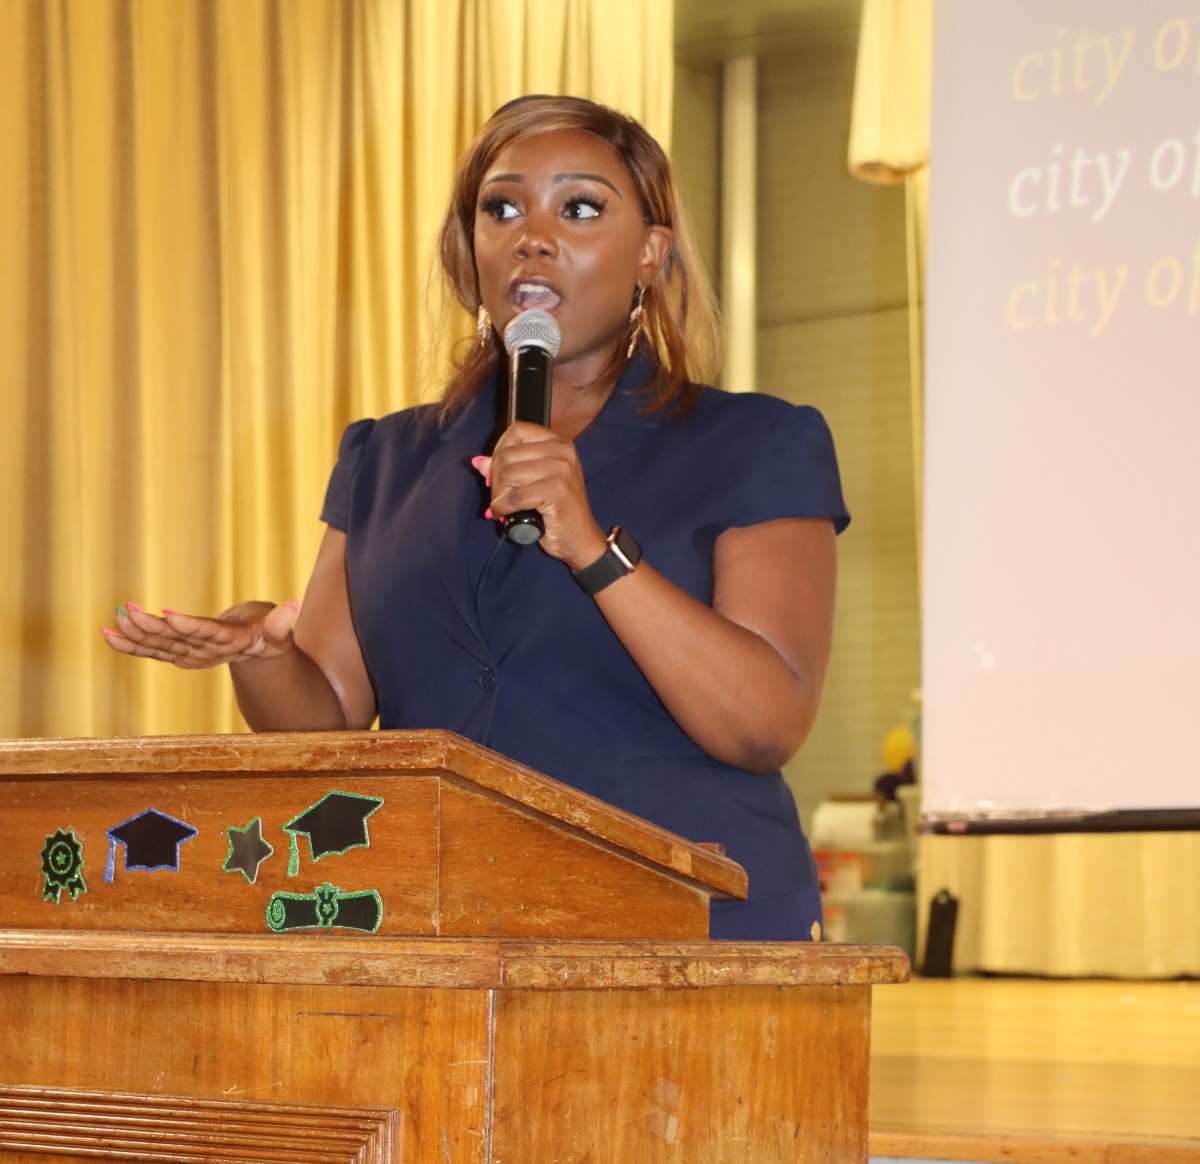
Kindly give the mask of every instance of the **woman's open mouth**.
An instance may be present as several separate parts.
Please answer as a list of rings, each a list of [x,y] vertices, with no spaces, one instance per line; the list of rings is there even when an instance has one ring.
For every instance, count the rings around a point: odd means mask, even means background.
[[[509,299],[519,311],[539,309],[552,313],[561,304],[562,296],[549,282],[536,279],[530,280],[514,280],[510,287]]]

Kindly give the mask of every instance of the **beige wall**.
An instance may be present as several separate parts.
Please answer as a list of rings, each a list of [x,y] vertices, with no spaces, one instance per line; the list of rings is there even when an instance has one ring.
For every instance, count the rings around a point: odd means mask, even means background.
[[[830,793],[866,793],[882,768],[882,736],[908,716],[910,691],[919,683],[919,630],[908,355],[903,192],[898,188],[871,188],[848,177],[845,162],[856,48],[849,40],[845,45],[759,58],[758,368],[760,390],[821,408],[835,433],[852,523],[840,540],[839,602],[834,653],[819,722],[804,749],[786,770],[806,819]],[[714,277],[718,274],[719,73],[716,66],[678,64],[673,153],[681,185]]]

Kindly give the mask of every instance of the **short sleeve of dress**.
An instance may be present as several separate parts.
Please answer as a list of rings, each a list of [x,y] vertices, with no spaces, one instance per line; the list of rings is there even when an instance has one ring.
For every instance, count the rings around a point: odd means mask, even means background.
[[[321,520],[333,528],[344,532],[347,528],[352,485],[365,448],[374,430],[376,422],[372,418],[351,423],[343,433],[339,448],[338,459],[330,477],[321,514]]]
[[[849,525],[850,517],[843,497],[836,454],[831,433],[822,415],[815,408],[772,401],[772,406],[762,412],[742,434],[747,443],[740,451],[743,467],[737,491],[735,526],[745,526],[788,517],[829,518],[839,534]]]

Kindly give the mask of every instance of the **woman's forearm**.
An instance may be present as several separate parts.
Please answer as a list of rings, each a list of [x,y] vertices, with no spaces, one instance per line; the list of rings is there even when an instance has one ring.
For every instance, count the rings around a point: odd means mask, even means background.
[[[329,528],[322,541],[303,603],[295,622],[291,649],[276,657],[232,662],[230,668],[238,705],[249,726],[256,731],[367,729],[376,716],[375,698],[351,618],[345,571],[345,533]],[[242,615],[253,619],[257,612],[247,611]]]
[[[279,731],[339,730],[370,725],[351,723],[337,692],[316,662],[297,645],[285,654],[273,658],[253,659],[230,663],[229,668],[239,709],[251,729],[256,732]]]
[[[643,561],[633,573],[596,594],[597,605],[672,717],[697,745],[718,760],[756,772],[773,772],[794,755],[806,737],[816,716],[831,644],[835,563],[832,530],[827,523],[782,522],[751,530],[729,531],[716,559],[716,593],[713,608],[695,600]]]
[[[706,752],[722,762],[757,772],[774,772],[794,754],[807,735],[816,713],[823,675],[795,672],[773,646],[754,632],[736,624],[686,594],[644,564],[633,575],[596,596],[600,608],[662,703],[686,734]]]

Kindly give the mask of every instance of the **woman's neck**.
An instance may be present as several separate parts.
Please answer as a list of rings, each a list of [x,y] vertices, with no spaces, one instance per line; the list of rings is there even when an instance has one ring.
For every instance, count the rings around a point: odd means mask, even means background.
[[[570,440],[575,440],[599,414],[615,388],[615,380],[608,379],[601,383],[582,386],[555,385],[552,401],[550,428],[558,435]]]

